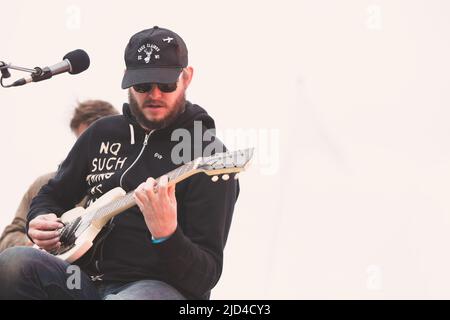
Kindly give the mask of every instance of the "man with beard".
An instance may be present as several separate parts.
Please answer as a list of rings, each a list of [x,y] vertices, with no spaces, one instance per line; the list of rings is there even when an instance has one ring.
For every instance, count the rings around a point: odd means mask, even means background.
[[[189,66],[187,48],[181,37],[172,31],[155,26],[132,36],[125,50],[126,69],[121,87],[129,91],[129,104],[124,104],[123,115],[111,117],[97,121],[80,137],[60,167],[54,179],[50,180],[33,200],[28,217],[28,235],[35,244],[49,252],[61,246],[58,229],[62,227],[59,217],[86,195],[91,203],[113,188],[121,186],[126,192],[136,189],[134,195],[137,205],[114,217],[103,231],[91,250],[75,263],[82,267],[80,286],[74,289],[67,286],[69,264],[44,251],[26,247],[8,249],[0,255],[0,298],[37,299],[208,299],[222,272],[223,252],[231,222],[234,206],[239,193],[238,180],[212,182],[205,174],[198,174],[169,187],[167,176],[163,176],[157,185],[154,179],[180,166],[179,158],[188,156],[189,160],[213,142],[215,151],[224,151],[225,147],[213,136],[212,141],[192,141],[182,150],[183,156],[172,152],[178,143],[174,138],[178,129],[193,136],[199,123],[203,132],[215,128],[214,121],[204,109],[186,100],[185,93],[193,77],[193,68]]]

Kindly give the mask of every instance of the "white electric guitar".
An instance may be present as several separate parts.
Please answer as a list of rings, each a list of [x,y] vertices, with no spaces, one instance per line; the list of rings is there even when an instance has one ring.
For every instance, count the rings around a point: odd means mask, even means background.
[[[92,246],[96,237],[111,218],[136,205],[133,195],[135,190],[126,193],[122,188],[118,187],[111,190],[101,197],[87,208],[77,207],[64,213],[61,217],[61,219],[65,226],[59,230],[61,246],[56,250],[49,253],[57,257],[70,263],[74,262],[85,254]],[[245,170],[249,163],[253,155],[253,149],[246,149],[233,152],[218,153],[209,157],[200,157],[166,174],[168,177],[168,185],[173,185],[197,173],[203,172],[212,177],[213,182],[217,181],[221,174],[224,181],[230,178],[229,174],[236,173],[235,178],[237,178],[237,173]],[[157,183],[160,178],[156,179]]]

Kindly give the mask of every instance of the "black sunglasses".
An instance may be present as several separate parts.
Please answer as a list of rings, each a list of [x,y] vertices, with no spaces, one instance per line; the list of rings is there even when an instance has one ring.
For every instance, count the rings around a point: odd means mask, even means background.
[[[165,93],[169,93],[175,91],[177,88],[177,82],[173,83],[168,83],[170,84],[161,83],[145,83],[134,85],[133,87],[135,91],[141,93],[145,93],[151,91],[154,85],[157,85],[160,91]]]

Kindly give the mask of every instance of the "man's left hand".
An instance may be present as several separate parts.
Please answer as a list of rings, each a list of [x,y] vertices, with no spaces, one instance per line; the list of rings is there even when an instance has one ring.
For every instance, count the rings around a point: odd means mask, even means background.
[[[157,239],[171,236],[175,231],[177,227],[177,204],[175,194],[175,185],[168,186],[168,177],[164,174],[160,179],[158,184],[155,179],[149,178],[137,188],[134,194],[134,197],[138,206],[143,214],[145,221],[150,232],[155,239]]]

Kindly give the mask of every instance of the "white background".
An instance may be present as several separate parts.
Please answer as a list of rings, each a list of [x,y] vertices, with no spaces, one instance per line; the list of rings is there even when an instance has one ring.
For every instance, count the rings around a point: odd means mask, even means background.
[[[187,97],[206,108],[215,119],[219,129],[235,132],[256,132],[258,153],[252,168],[241,176],[241,192],[225,252],[223,276],[212,294],[213,299],[394,298],[450,298],[450,203],[449,198],[450,164],[450,87],[450,2],[443,0],[411,0],[195,1],[73,1],[8,1],[2,4],[0,60],[27,67],[44,66],[59,62],[64,54],[79,47],[91,56],[91,67],[79,76],[61,75],[47,81],[10,89],[0,88],[1,202],[0,228],[6,226],[12,218],[22,194],[38,175],[54,170],[75,141],[67,125],[77,100],[100,98],[111,102],[120,110],[127,93],[119,88],[124,68],[123,53],[131,34],[156,25],[169,28],[179,33],[187,43],[195,75]],[[11,71],[15,79],[26,74]]]

